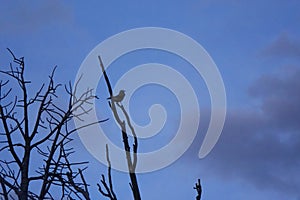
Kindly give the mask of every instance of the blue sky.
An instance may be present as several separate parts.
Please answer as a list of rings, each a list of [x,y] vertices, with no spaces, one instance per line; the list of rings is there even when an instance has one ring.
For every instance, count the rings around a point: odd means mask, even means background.
[[[214,149],[206,158],[199,160],[197,156],[209,118],[207,114],[208,94],[204,92],[200,104],[204,113],[197,136],[192,145],[182,157],[170,166],[155,172],[139,175],[139,181],[143,199],[195,199],[194,184],[199,177],[203,180],[203,199],[227,199],[231,200],[246,199],[300,199],[300,175],[299,171],[300,133],[300,94],[300,27],[300,2],[296,0],[250,1],[241,0],[163,1],[91,1],[87,2],[47,1],[34,1],[28,3],[21,1],[2,1],[0,8],[0,63],[1,69],[8,65],[11,58],[5,48],[10,47],[18,56],[25,56],[27,67],[26,76],[33,81],[32,89],[38,88],[39,84],[45,81],[52,68],[58,64],[56,80],[65,83],[69,80],[74,81],[81,63],[91,50],[102,41],[113,35],[128,29],[151,26],[169,28],[183,33],[193,38],[207,50],[216,63],[223,78],[227,94],[228,111],[223,133]],[[106,172],[106,168],[89,155],[77,137],[74,145],[78,150],[79,157],[91,161],[87,176],[91,183],[99,181],[94,179]],[[119,60],[111,71],[111,79],[115,83],[121,72],[116,65],[127,62],[125,69],[130,69],[130,64],[138,64],[161,59],[157,52],[149,52],[149,57],[143,61],[143,56],[131,54]],[[131,197],[127,174],[114,171],[114,179],[119,199],[127,199]],[[206,88],[200,77],[194,77],[193,71],[187,71],[180,69],[193,79],[192,83],[202,91]],[[135,101],[142,113],[145,105],[138,103],[142,95],[137,92]],[[171,124],[166,129],[166,134],[171,134],[176,116],[171,116]],[[94,199],[100,199],[95,186],[91,188]],[[99,101],[100,106],[107,106],[104,94]],[[104,117],[110,112],[100,110],[98,114]],[[175,61],[168,63],[168,54],[166,63],[176,65]],[[98,92],[103,89],[99,85]],[[154,102],[160,100],[156,96]],[[147,147],[147,139],[143,142]]]

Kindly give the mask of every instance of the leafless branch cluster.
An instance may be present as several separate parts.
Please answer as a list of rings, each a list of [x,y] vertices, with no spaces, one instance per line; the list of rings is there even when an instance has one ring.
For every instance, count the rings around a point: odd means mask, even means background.
[[[71,83],[64,87],[67,98],[64,106],[61,99],[58,96],[58,90],[63,86],[54,82],[55,67],[50,75],[47,84],[43,84],[33,95],[29,95],[32,91],[30,84],[31,82],[25,79],[25,66],[24,57],[17,58],[9,48],[8,50],[13,57],[13,61],[10,65],[8,71],[0,70],[0,76],[5,77],[0,79],[0,200],[17,199],[25,200],[30,199],[78,199],[91,200],[89,186],[83,173],[87,168],[87,162],[73,162],[71,158],[75,151],[70,144],[73,140],[72,134],[79,129],[95,124],[106,121],[106,120],[91,122],[80,127],[74,128],[70,122],[74,117],[82,121],[84,115],[88,115],[92,107],[87,109],[86,105],[92,105],[95,97],[92,89],[88,89],[80,94],[76,94],[77,90],[78,82],[72,87]],[[129,183],[133,196],[133,200],[141,200],[141,197],[136,172],[137,161],[138,141],[135,131],[128,114],[121,102],[116,102],[114,98],[110,98],[109,105],[115,119],[120,128],[127,162],[128,172],[130,179]],[[117,200],[112,178],[112,170],[108,146],[106,146],[106,157],[108,165],[107,175],[102,174],[100,182],[97,186],[101,195],[112,200]],[[99,61],[106,83],[110,97],[113,97],[113,93],[112,88],[101,59],[99,55]],[[201,200],[202,189],[199,178],[194,188],[197,192],[196,200]],[[130,131],[133,137],[132,144],[129,142],[128,131]],[[124,119],[122,119],[120,113]]]
[[[85,180],[83,174],[84,168],[80,169],[87,162],[70,163],[70,157],[74,151],[68,144],[72,141],[71,135],[77,130],[71,127],[70,122],[74,117],[79,118],[83,115],[88,114],[89,110],[82,109],[84,104],[91,104],[94,97],[92,89],[87,89],[84,93],[75,95],[76,91],[76,85],[73,89],[70,82],[65,88],[68,97],[67,102],[68,105],[63,107],[61,101],[58,97],[58,90],[62,84],[56,84],[54,80],[55,67],[49,78],[48,83],[42,85],[34,95],[30,98],[30,81],[26,80],[24,76],[25,68],[24,57],[18,58],[8,49],[12,56],[13,60],[8,71],[0,70],[0,72],[7,80],[0,80],[0,158],[0,197],[5,199],[55,199],[51,192],[54,186],[61,188],[61,198],[66,197],[70,199],[89,199],[88,185]],[[39,188],[32,188],[30,184],[38,181]],[[16,87],[10,85],[14,83],[18,83]],[[92,125],[87,123],[85,126]],[[76,166],[78,169],[73,170]],[[100,121],[92,123],[99,123]]]

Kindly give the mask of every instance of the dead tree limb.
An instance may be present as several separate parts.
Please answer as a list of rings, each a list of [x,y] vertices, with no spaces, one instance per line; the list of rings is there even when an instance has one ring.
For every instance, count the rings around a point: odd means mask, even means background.
[[[200,200],[201,198],[202,192],[202,188],[201,183],[199,178],[198,181],[195,185],[194,189],[195,189],[197,193],[196,200]]]
[[[101,175],[101,183],[105,190],[105,192],[102,188],[100,184],[96,184],[98,185],[98,189],[101,194],[106,197],[110,199],[111,200],[117,200],[117,198],[113,188],[113,185],[111,171],[111,163],[109,157],[109,153],[108,146],[106,143],[106,156],[108,167],[108,173],[107,171],[108,179],[108,184],[106,181],[104,174]]]
[[[129,117],[126,111],[122,105],[116,102],[111,98],[110,102],[109,104],[115,118],[121,130],[123,143],[126,156],[127,164],[129,172],[130,182],[130,186],[135,200],[141,200],[141,197],[138,183],[136,173],[135,174],[137,159],[137,152],[138,142],[134,129],[131,124],[130,121]],[[113,97],[113,93],[110,81],[106,72],[102,61],[100,56],[98,56],[99,61],[101,69],[105,79],[107,88],[110,96],[111,97]],[[131,131],[134,138],[133,150],[131,150],[128,139],[128,135],[126,129],[126,122],[128,126],[129,125]],[[126,120],[122,120],[119,116],[118,111],[116,105],[119,107],[125,116]]]

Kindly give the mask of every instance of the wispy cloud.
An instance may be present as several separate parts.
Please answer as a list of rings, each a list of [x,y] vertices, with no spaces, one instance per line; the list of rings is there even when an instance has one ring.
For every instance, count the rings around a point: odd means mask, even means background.
[[[258,79],[256,83],[251,87],[250,86],[249,92],[252,96],[261,100],[261,109],[265,115],[267,115],[269,119],[273,121],[274,125],[280,126],[281,128],[285,127],[291,129],[295,129],[300,130],[300,123],[299,125],[300,117],[300,82],[299,75],[300,77],[300,72],[299,68],[295,67],[285,67],[277,74],[269,75],[265,75]]]
[[[44,2],[37,1],[33,4],[29,4],[24,1],[9,1],[5,2],[5,4],[1,6],[0,11],[0,27],[1,31],[11,34],[20,33],[31,33],[43,27],[47,27],[52,23],[67,23],[72,17],[72,13],[70,9],[60,1],[55,0],[53,1],[42,1]]]
[[[249,89],[249,95],[251,99],[259,102],[257,106],[250,109],[233,109],[229,110],[226,123],[221,137],[213,152],[200,165],[204,165],[207,171],[226,178],[242,180],[253,185],[259,190],[267,190],[284,195],[285,199],[298,198],[300,186],[300,178],[299,174],[300,162],[299,156],[300,150],[300,80],[300,68],[295,67],[291,68],[282,68],[278,73],[261,76]]]
[[[262,55],[267,56],[275,57],[278,56],[283,57],[281,56],[288,57],[295,57],[300,59],[300,41],[294,38],[287,32],[284,32],[280,34],[278,38],[277,38],[268,46],[262,51]]]

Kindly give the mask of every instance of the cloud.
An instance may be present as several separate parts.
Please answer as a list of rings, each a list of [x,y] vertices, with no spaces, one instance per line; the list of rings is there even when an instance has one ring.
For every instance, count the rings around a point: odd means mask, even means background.
[[[1,31],[9,34],[26,33],[31,33],[43,27],[47,27],[52,23],[67,23],[72,18],[72,14],[71,10],[64,5],[61,1],[56,0],[52,1],[37,1],[33,4],[29,4],[24,1],[9,1],[4,4],[0,9],[0,25]]]
[[[287,32],[283,32],[285,33],[280,34],[278,38],[274,41],[262,51],[262,55],[265,56],[276,57],[278,56],[283,57],[296,58],[300,58],[300,41],[293,38]]]
[[[258,106],[251,109],[229,109],[226,123],[223,132],[219,141],[212,153],[201,164],[209,172],[220,176],[225,179],[240,179],[251,184],[261,191],[268,190],[274,193],[278,193],[288,199],[299,197],[300,183],[300,161],[299,157],[300,151],[300,81],[300,68],[294,67],[285,67],[278,73],[270,74],[261,76],[249,89],[250,98],[258,102]]]
[[[252,96],[261,100],[261,108],[264,114],[269,116],[270,123],[276,124],[279,128],[284,128],[282,127],[298,130],[300,129],[300,122],[299,124],[300,116],[300,83],[299,79],[300,75],[300,70],[295,67],[284,67],[279,74],[269,75],[265,75],[258,79],[254,85],[250,87],[249,92]]]

